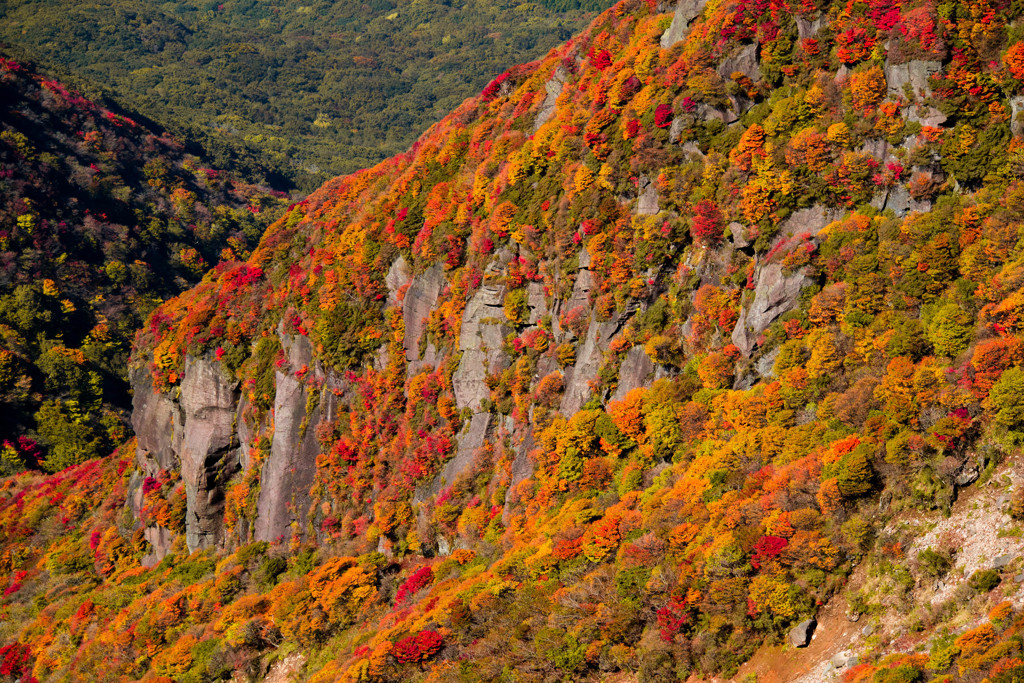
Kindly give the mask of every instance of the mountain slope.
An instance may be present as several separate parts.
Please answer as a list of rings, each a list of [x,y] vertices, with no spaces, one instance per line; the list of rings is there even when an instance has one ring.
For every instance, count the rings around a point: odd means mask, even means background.
[[[103,669],[110,678],[226,679],[233,669],[257,679],[271,660],[302,654],[305,680],[680,680],[731,675],[763,645],[806,645],[821,607],[846,599],[853,618],[885,622],[876,639],[857,644],[860,663],[841,661],[847,681],[1014,681],[1022,675],[1020,557],[982,557],[972,539],[923,531],[946,514],[973,514],[955,501],[967,487],[986,485],[986,525],[1019,542],[1024,505],[1019,447],[1024,435],[1024,342],[1019,338],[1021,186],[1020,89],[1024,74],[1018,10],[1011,6],[682,2],[674,7],[624,0],[543,60],[511,69],[428,131],[410,151],[363,172],[331,181],[274,223],[248,260],[219,265],[195,288],[158,308],[136,339],[132,370],[137,469],[121,473],[128,513],[113,542],[138,541],[96,584],[146,582],[151,595],[107,602],[88,635],[33,642],[53,622],[25,615],[16,637],[39,679]],[[65,542],[83,548],[84,531]]]
[[[0,56],[0,394],[0,472],[7,474],[41,458],[52,471],[106,453],[126,437],[126,409],[131,405],[125,368],[132,335],[158,303],[197,282],[210,263],[247,254],[266,226],[284,210],[284,201],[263,189],[238,183],[223,173],[204,167],[171,137],[97,105],[59,83],[9,59]]]

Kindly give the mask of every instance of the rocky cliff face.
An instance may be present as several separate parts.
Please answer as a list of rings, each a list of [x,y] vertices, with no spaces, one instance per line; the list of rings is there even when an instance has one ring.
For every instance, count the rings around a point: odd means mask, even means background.
[[[223,264],[197,291],[159,313],[137,355],[151,366],[134,374],[140,471],[179,471],[187,491],[186,541],[191,549],[245,539],[274,540],[368,529],[393,541],[430,539],[431,511],[451,496],[511,515],[547,452],[561,447],[554,435],[586,408],[604,408],[661,379],[675,380],[681,392],[744,390],[771,378],[779,348],[789,343],[788,363],[806,358],[811,300],[828,280],[855,266],[866,290],[890,276],[918,306],[945,286],[928,280],[947,257],[902,245],[884,277],[869,258],[848,264],[847,252],[871,237],[845,237],[829,246],[828,225],[844,233],[880,230],[870,221],[839,225],[854,207],[869,205],[897,222],[931,210],[950,168],[980,180],[974,158],[940,164],[946,120],[937,103],[951,93],[942,44],[912,46],[894,35],[862,55],[843,43],[841,66],[824,46],[854,27],[807,7],[762,31],[753,17],[698,0],[683,0],[670,6],[626,2],[599,21],[595,30],[536,63],[510,70],[432,129],[411,151],[357,175],[333,180],[275,225],[246,264]],[[858,302],[828,301],[819,316],[850,332],[835,310],[876,305],[860,292]],[[278,357],[256,358],[270,339]],[[549,484],[563,474],[548,463]],[[1014,116],[1024,99],[1008,98]],[[736,23],[713,42],[706,36]],[[220,360],[234,358],[232,376]],[[612,30],[626,16],[631,28]],[[649,476],[652,462],[635,463]]]
[[[224,521],[226,485],[233,477],[249,467],[259,467],[259,488],[251,536],[256,540],[277,541],[289,538],[295,530],[304,528],[319,447],[314,431],[323,419],[332,419],[336,399],[321,369],[308,370],[313,363],[311,346],[305,337],[281,336],[286,362],[274,373],[275,385],[272,410],[260,424],[251,424],[252,413],[235,380],[219,360],[188,358],[180,388],[164,394],[155,390],[149,374],[138,368],[131,373],[134,392],[133,426],[139,439],[136,457],[142,474],[152,476],[161,470],[178,472],[186,488],[185,540],[189,551],[217,546],[225,541]],[[174,538],[166,529],[155,527],[144,530],[154,549],[151,559],[157,562],[168,550]],[[251,462],[251,453],[258,438],[269,437],[269,452],[257,463]],[[136,492],[133,505],[137,513],[141,503],[141,494]]]
[[[135,393],[133,423],[138,439],[137,461],[142,473],[150,476],[162,470],[178,471],[187,489],[186,542],[190,550],[212,547],[230,540],[223,527],[226,484],[251,467],[258,467],[258,492],[252,518],[244,520],[236,539],[275,541],[314,533],[310,504],[321,446],[316,432],[337,419],[338,397],[351,389],[349,382],[321,367],[308,336],[284,333],[280,324],[276,331],[283,351],[275,369],[272,407],[257,424],[245,393],[219,360],[189,357],[179,386],[164,394],[154,389],[150,374],[139,368],[131,374]],[[465,302],[455,348],[438,350],[427,331],[427,321],[436,313],[441,292],[450,286],[440,265],[414,275],[402,256],[391,263],[386,280],[389,303],[401,312],[404,331],[401,341],[406,379],[458,358],[451,380],[455,408],[464,414],[463,426],[456,436],[452,457],[417,487],[412,502],[423,507],[472,469],[477,453],[507,437],[512,447],[507,483],[509,491],[532,474],[536,433],[528,415],[515,417],[496,412],[490,382],[513,365],[507,343],[511,335],[548,330],[554,345],[574,347],[574,361],[561,369],[550,355],[542,357],[529,381],[534,384],[547,375],[560,372],[563,384],[556,410],[568,419],[596,394],[602,401],[622,399],[631,389],[647,386],[665,372],[639,345],[618,356],[608,350],[615,344],[623,344],[625,325],[648,306],[652,298],[637,298],[616,315],[601,320],[594,309],[595,286],[589,253],[584,248],[563,299],[548,295],[538,282],[527,288],[525,319],[517,330],[504,313],[505,277],[520,255],[505,249],[494,256],[484,274],[484,282]],[[776,318],[798,306],[802,289],[811,282],[802,271],[786,272],[777,263],[766,263],[755,268],[753,297],[742,309],[731,339],[746,357],[755,352],[759,336]],[[782,242],[800,230],[819,230],[827,220],[821,210],[795,214],[778,240]],[[144,530],[154,549],[151,560],[158,561],[174,541],[168,530],[156,527]],[[637,216],[657,213],[657,194],[645,189],[635,199]],[[600,370],[610,361],[617,365],[613,386],[599,382]],[[578,319],[573,325],[579,334],[559,323],[571,310]],[[376,354],[378,368],[390,363],[385,344]],[[747,245],[739,230],[725,251]],[[270,448],[261,454],[255,446],[264,437]],[[716,267],[712,262],[705,276],[716,281]],[[506,519],[514,497],[511,493],[504,507]]]

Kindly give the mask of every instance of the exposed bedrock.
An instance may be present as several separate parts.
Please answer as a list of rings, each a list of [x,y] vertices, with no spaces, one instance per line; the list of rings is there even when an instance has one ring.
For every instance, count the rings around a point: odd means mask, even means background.
[[[330,411],[333,406],[332,400],[317,406],[307,417],[308,389],[306,383],[291,372],[278,371],[275,376],[276,388],[274,403],[274,431],[269,455],[263,464],[254,533],[256,540],[273,541],[291,537],[293,528],[304,529],[309,503],[309,491],[315,475],[319,444],[315,436],[315,428],[325,410]],[[312,365],[312,348],[308,338],[301,336],[283,336],[282,341],[289,367],[295,369]],[[330,392],[325,392],[330,399],[334,398]]]
[[[137,462],[145,474],[150,476],[154,475],[160,470],[170,470],[176,468],[182,433],[181,415],[178,404],[167,394],[155,392],[150,374],[146,368],[135,368],[130,373],[130,379],[134,390],[133,399],[132,425],[137,437]]]
[[[426,328],[427,319],[435,305],[444,283],[443,271],[440,265],[434,265],[423,273],[413,277],[406,292],[402,305],[405,328],[404,345],[407,361],[420,361],[420,354],[419,350],[420,340]]]
[[[620,400],[633,390],[647,385],[650,381],[655,369],[654,364],[642,346],[634,346],[626,354],[620,366],[617,388],[611,400]]]
[[[564,88],[568,73],[564,67],[560,65],[555,70],[553,75],[545,84],[546,96],[539,110],[533,126],[533,132],[537,132],[540,128],[554,116],[557,111],[557,101]]]
[[[219,541],[224,507],[224,485],[238,469],[238,442],[234,421],[239,396],[238,383],[224,372],[220,364],[209,360],[188,358],[180,388],[179,403],[182,415],[182,435],[178,457],[186,494],[186,541],[190,550],[214,546]]]
[[[186,494],[185,535],[189,551],[215,546],[222,541],[226,483],[241,469],[249,467],[250,448],[268,424],[251,425],[250,409],[237,384],[217,360],[187,358],[180,387],[167,393],[155,392],[148,371],[133,371],[133,424],[139,441],[136,456],[141,472],[131,491],[129,505],[137,515],[142,506],[141,479],[162,470],[179,470]],[[273,434],[268,455],[262,465],[254,535],[259,540],[275,540],[290,537],[293,528],[304,529],[319,448],[315,428],[318,423],[333,416],[336,398],[330,389],[321,390],[320,401],[311,401],[306,380],[294,374],[297,369],[313,366],[311,343],[305,336],[281,336],[288,364],[275,374],[276,388],[273,406]],[[170,532],[153,526],[144,531],[154,548],[151,559],[157,562],[170,547]],[[314,368],[315,378],[324,379],[323,373]]]
[[[750,305],[743,308],[732,333],[732,341],[746,357],[757,347],[760,335],[778,318],[798,305],[802,288],[811,283],[801,271],[788,275],[784,273],[782,265],[777,262],[757,266],[755,277],[755,296]]]
[[[663,49],[668,49],[685,38],[687,34],[687,28],[702,12],[707,0],[680,0],[676,7],[671,24],[661,37],[660,44]]]
[[[490,398],[490,390],[485,381],[488,374],[502,371],[508,364],[508,359],[502,349],[505,338],[513,329],[507,325],[503,310],[504,286],[485,285],[469,301],[464,311],[459,338],[459,350],[462,354],[459,366],[452,378],[456,404],[460,408],[469,407],[475,412],[481,412],[483,400]]]

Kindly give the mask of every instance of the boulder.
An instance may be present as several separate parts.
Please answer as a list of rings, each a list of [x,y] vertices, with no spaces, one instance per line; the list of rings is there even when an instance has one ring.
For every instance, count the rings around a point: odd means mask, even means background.
[[[841,652],[834,655],[830,658],[830,662],[834,668],[839,669],[846,667],[849,661],[850,657],[849,653]]]
[[[670,25],[661,38],[660,43],[661,49],[668,49],[686,37],[688,27],[702,12],[708,0],[680,0],[677,5]]]
[[[1013,562],[1014,556],[1009,554],[1006,554],[995,557],[991,564],[991,569],[997,570],[1005,568]]]
[[[817,624],[816,619],[812,618],[802,622],[789,631],[788,638],[789,645],[799,648],[806,647],[810,643]]]
[[[817,235],[821,230],[837,218],[839,213],[835,211],[826,210],[824,206],[816,204],[812,206],[797,210],[784,220],[779,227],[777,242],[783,239],[788,239],[801,234],[809,233],[812,237]]]
[[[739,116],[733,108],[719,107],[713,107],[702,102],[697,108],[695,112],[698,118],[706,121],[710,121],[716,119],[727,125],[732,123],[738,120]]]
[[[717,71],[724,80],[731,80],[733,74],[738,72],[743,74],[756,83],[761,77],[758,62],[758,46],[754,44],[749,44],[742,47],[719,64]]]
[[[659,210],[658,193],[656,185],[649,180],[646,176],[640,175],[638,182],[638,189],[640,192],[635,210],[636,215],[653,215],[657,214]]]
[[[745,226],[738,222],[730,222],[727,227],[734,246],[738,249],[742,249],[750,246],[752,243],[745,235]]]
[[[969,459],[961,466],[954,478],[954,485],[961,487],[965,487],[975,482],[980,477],[980,470],[976,463]]]
[[[684,125],[684,121],[682,117],[675,117],[672,121],[669,130],[669,139],[671,143],[675,143],[679,142]]]
[[[947,120],[946,116],[933,107],[924,105],[908,107],[904,113],[906,118],[910,122],[914,122],[919,123],[923,126],[936,127],[942,126]]]
[[[813,20],[810,20],[798,15],[795,18],[798,33],[798,37],[801,41],[807,39],[814,38],[822,28],[825,22],[824,17],[819,17]]]

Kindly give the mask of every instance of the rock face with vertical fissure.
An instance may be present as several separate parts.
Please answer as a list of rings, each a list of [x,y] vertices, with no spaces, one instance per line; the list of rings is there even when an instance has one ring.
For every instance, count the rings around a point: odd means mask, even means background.
[[[238,439],[234,424],[239,396],[238,382],[227,376],[220,363],[204,359],[187,359],[181,384],[179,402],[182,415],[183,436],[178,454],[187,499],[186,520],[186,540],[190,550],[212,547],[219,541],[224,507],[224,486],[238,468]]]
[[[755,296],[750,305],[743,308],[732,333],[732,341],[745,356],[749,356],[758,343],[758,338],[771,324],[785,313],[797,307],[801,292],[811,281],[801,272],[786,274],[780,263],[768,263],[757,267],[755,278]]]
[[[132,372],[134,395],[133,425],[138,439],[136,458],[143,475],[152,476],[160,470],[179,470],[186,494],[185,535],[189,551],[217,546],[224,540],[223,524],[226,485],[239,470],[249,467],[249,448],[268,423],[257,426],[248,423],[249,408],[236,382],[218,360],[187,358],[179,390],[166,393],[157,392],[147,372],[137,369]],[[313,349],[305,336],[281,336],[288,365],[275,373],[276,386],[273,404],[273,434],[269,453],[262,465],[254,532],[256,540],[274,540],[290,537],[293,528],[304,534],[310,493],[320,449],[315,428],[320,421],[334,417],[335,399],[333,392],[324,389],[307,416],[311,401],[306,380],[296,372],[304,367],[319,379],[325,378],[319,369],[311,370]],[[153,548],[146,561],[156,563],[169,549],[173,539],[168,530],[152,526],[143,531]],[[129,504],[137,516],[142,504],[141,479],[132,485]]]
[[[319,420],[319,406],[307,417],[307,388],[305,383],[293,373],[277,371],[276,376],[276,389],[274,403],[274,431],[269,455],[263,465],[255,526],[255,539],[271,541],[290,536],[293,523],[297,523],[300,531],[304,526],[309,499],[309,490],[314,478],[319,447],[315,437],[315,426]],[[297,369],[312,363],[312,347],[306,337],[286,337],[282,339],[289,367]]]
[[[408,361],[416,361],[420,359],[419,344],[426,327],[426,320],[436,303],[444,282],[443,272],[440,265],[435,265],[419,275],[413,277],[406,293],[402,304],[405,332],[403,343]]]

